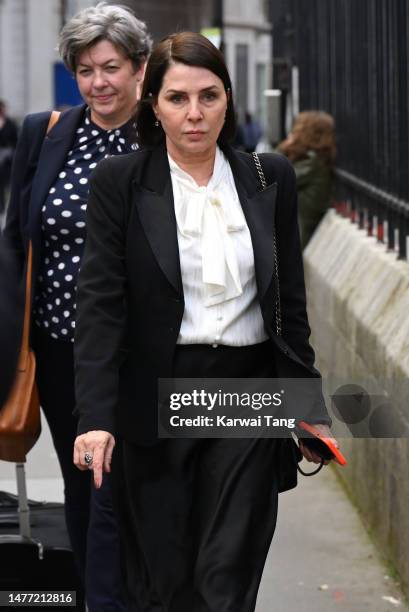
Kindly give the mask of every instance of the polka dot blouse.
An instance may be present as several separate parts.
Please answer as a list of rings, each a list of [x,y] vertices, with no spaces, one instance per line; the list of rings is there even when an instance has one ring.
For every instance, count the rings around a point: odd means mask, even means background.
[[[86,233],[85,220],[89,187],[90,174],[100,160],[111,155],[128,153],[138,148],[136,141],[136,127],[132,120],[120,128],[113,130],[103,130],[91,121],[88,108],[82,124],[78,127],[72,147],[56,180],[51,188],[42,208],[42,255],[35,299],[33,317],[36,324],[47,331],[54,338],[73,342],[74,337],[77,279],[84,248]]]

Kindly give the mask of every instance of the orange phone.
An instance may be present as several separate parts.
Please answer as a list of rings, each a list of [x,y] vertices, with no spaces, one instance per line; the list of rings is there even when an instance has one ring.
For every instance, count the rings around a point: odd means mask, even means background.
[[[346,465],[347,461],[340,451],[333,443],[331,439],[322,435],[316,427],[301,420],[297,425],[298,430],[297,435],[306,447],[310,449],[325,460],[334,460],[341,465]]]

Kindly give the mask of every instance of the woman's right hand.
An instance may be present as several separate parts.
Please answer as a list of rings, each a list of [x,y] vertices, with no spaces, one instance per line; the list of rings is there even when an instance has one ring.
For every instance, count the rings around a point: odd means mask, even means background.
[[[74,463],[78,469],[83,470],[92,469],[94,479],[95,487],[100,488],[102,484],[103,472],[111,472],[111,465],[112,455],[115,444],[115,439],[113,435],[108,432],[100,430],[93,430],[77,436],[74,445],[74,454],[73,459]],[[91,461],[86,462],[86,454]]]

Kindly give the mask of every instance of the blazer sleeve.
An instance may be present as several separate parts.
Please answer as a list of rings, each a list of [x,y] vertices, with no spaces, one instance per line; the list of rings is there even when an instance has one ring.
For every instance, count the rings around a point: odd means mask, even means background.
[[[287,343],[308,368],[312,376],[320,379],[320,373],[314,368],[315,354],[309,340],[311,331],[308,320],[306,305],[306,296],[302,255],[298,222],[297,193],[295,171],[286,158],[281,156],[274,156],[275,163],[278,170],[277,176],[278,188],[278,204],[276,212],[276,232],[279,274],[282,321],[282,336]],[[320,392],[308,418],[309,423],[324,423],[330,425],[332,421],[328,414],[323,397]]]
[[[280,166],[280,177],[278,181],[278,204],[276,212],[276,232],[278,259],[282,321],[282,336],[298,356],[309,368],[313,368],[315,355],[309,341],[311,331],[309,326],[306,308],[306,297],[302,256],[298,223],[297,195],[295,174],[293,168],[284,157],[280,157],[275,160]]]
[[[118,398],[118,378],[120,349],[123,338],[126,318],[125,295],[125,275],[124,255],[125,247],[125,221],[123,213],[126,203],[118,187],[121,183],[120,178],[115,176],[114,168],[116,159],[110,158],[99,163],[91,178],[87,214],[87,238],[79,276],[77,298],[77,314],[74,346],[76,385],[76,412],[79,416],[78,435],[91,430],[103,430],[115,434],[115,414]]]
[[[29,205],[32,181],[34,177],[38,159],[50,116],[49,111],[32,115],[28,115],[25,119],[22,126],[14,155],[12,168],[10,190],[10,200],[7,213],[6,223],[3,234],[8,247],[12,252],[21,272],[24,266],[26,246],[23,235],[23,227],[28,225]]]
[[[10,193],[10,199],[7,214],[6,223],[3,234],[6,240],[8,246],[13,253],[21,269],[24,263],[24,255],[25,251],[23,243],[20,224],[21,222],[21,200],[24,182],[24,170],[27,166],[29,155],[29,147],[28,122],[26,117],[23,124],[16,148],[13,161],[11,178]]]
[[[8,251],[3,239],[0,237],[0,345],[2,349],[0,352],[0,406],[2,406],[6,399],[16,374],[16,368],[19,348],[20,328],[18,320],[16,316],[16,305],[18,302],[18,287],[19,289],[18,277],[15,268],[15,261]]]

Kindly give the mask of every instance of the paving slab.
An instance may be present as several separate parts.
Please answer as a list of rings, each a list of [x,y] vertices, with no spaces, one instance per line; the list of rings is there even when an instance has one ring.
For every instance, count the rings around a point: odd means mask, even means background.
[[[409,610],[396,583],[371,541],[358,514],[349,500],[331,468],[324,468],[318,475],[308,478],[299,475],[299,486],[294,490],[280,494],[277,528],[267,560],[259,594],[256,612],[390,612],[394,610],[405,612]],[[304,462],[306,472],[312,465]]]

